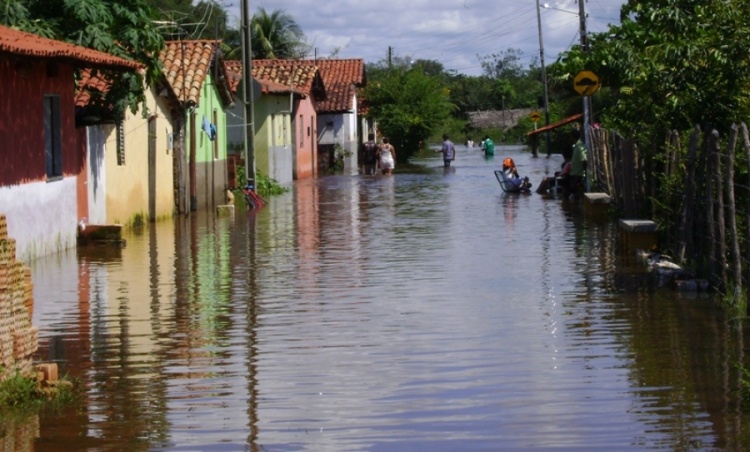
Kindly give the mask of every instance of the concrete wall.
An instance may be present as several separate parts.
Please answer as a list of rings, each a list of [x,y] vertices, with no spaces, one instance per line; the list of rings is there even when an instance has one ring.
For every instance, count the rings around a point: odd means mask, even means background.
[[[257,125],[255,133],[256,169],[266,175],[276,180],[283,185],[293,183],[293,177],[292,126],[289,111],[289,95],[272,95],[263,95],[256,104],[255,116]]]
[[[293,142],[295,167],[294,170],[294,179],[305,179],[317,175],[317,163],[318,159],[317,152],[317,115],[311,100],[308,96],[304,98],[296,100],[294,112],[295,114],[293,126],[294,136]]]
[[[27,263],[40,255],[51,254],[76,246],[76,227],[79,217],[79,191],[84,181],[84,155],[75,126],[74,92],[72,88],[73,68],[66,63],[26,58],[22,60],[11,59],[0,56],[0,84],[3,88],[0,97],[0,195],[0,212],[7,217],[8,235],[16,240],[16,258]],[[59,97],[60,113],[60,137],[62,161],[62,176],[51,178],[46,176],[44,95],[55,95]]]
[[[171,218],[174,212],[173,153],[170,136],[173,130],[169,110],[163,100],[151,90],[146,90],[146,103],[150,115],[144,119],[141,109],[134,114],[128,111],[124,123],[124,162],[118,163],[117,128],[113,123],[87,127],[88,159],[88,223],[93,224],[114,224],[133,225],[137,218],[143,221]]]
[[[201,89],[200,102],[191,114],[194,115],[194,124],[195,130],[190,130],[192,121],[188,121],[185,168],[189,168],[190,150],[193,144],[195,147],[195,179],[197,190],[195,194],[197,204],[196,209],[211,209],[220,204],[224,204],[224,192],[227,185],[227,123],[225,110],[212,76],[208,74]],[[216,131],[215,139],[211,140],[209,134],[202,129],[204,117],[210,123],[214,124]],[[195,140],[194,144],[190,143],[191,138]]]

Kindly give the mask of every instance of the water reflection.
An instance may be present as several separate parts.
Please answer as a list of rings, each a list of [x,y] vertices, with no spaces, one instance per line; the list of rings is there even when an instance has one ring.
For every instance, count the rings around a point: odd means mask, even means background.
[[[42,359],[58,361],[64,370],[83,381],[87,390],[83,409],[41,416],[37,449],[445,450],[561,447],[569,449],[595,448],[741,449],[747,442],[737,391],[741,377],[732,364],[744,360],[742,324],[726,321],[706,297],[684,296],[660,289],[619,252],[616,225],[585,223],[578,204],[538,196],[503,194],[493,176],[495,162],[459,146],[459,156],[448,174],[439,159],[420,160],[416,169],[402,168],[393,176],[356,177],[336,176],[302,182],[258,212],[239,210],[229,218],[200,213],[133,233],[124,249],[92,248],[42,259],[32,264],[36,304],[33,323],[40,327]],[[560,164],[556,159],[534,159],[517,149],[498,147],[499,156],[509,155],[535,183]]]

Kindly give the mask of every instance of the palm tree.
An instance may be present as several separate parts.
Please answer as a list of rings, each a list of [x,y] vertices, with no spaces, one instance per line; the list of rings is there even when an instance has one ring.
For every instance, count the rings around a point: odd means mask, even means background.
[[[292,16],[282,10],[275,10],[270,14],[261,6],[251,20],[251,40],[253,59],[295,59],[304,57],[310,47],[304,42],[304,34]]]

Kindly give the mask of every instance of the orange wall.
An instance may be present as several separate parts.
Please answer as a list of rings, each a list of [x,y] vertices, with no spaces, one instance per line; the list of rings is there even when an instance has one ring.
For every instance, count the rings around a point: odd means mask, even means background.
[[[317,137],[316,126],[317,120],[316,113],[309,96],[304,98],[296,100],[294,123],[296,155],[296,179],[303,179],[311,177],[317,174]]]

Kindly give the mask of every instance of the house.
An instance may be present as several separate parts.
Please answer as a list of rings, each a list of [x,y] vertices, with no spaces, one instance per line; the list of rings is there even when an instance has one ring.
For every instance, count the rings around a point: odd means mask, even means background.
[[[88,216],[87,163],[84,141],[80,136],[86,132],[75,128],[74,84],[76,69],[92,68],[131,71],[139,70],[141,64],[101,52],[0,26],[0,84],[4,87],[0,99],[0,211],[7,216],[8,235],[15,239],[16,255],[21,261],[29,261],[38,256],[55,253],[76,246],[78,222]]]
[[[344,172],[351,174],[357,174],[359,165],[358,156],[360,146],[365,140],[372,127],[364,117],[362,109],[362,101],[359,91],[367,85],[364,59],[319,59],[314,62],[319,69],[326,89],[326,99],[317,105],[319,154],[327,156],[329,160],[335,158],[335,145],[339,144],[346,153]]]
[[[168,41],[160,55],[166,82],[159,94],[169,100],[173,106],[175,161],[177,204],[179,212],[211,208],[224,203],[225,190],[228,186],[227,161],[226,109],[233,107],[233,99],[227,83],[227,76],[218,56],[219,42],[210,40],[186,40],[182,41]]]
[[[253,79],[258,85],[260,94],[259,98],[254,100],[256,168],[283,184],[293,180],[311,177],[318,173],[318,161],[316,133],[317,117],[316,104],[325,99],[326,92],[317,67],[299,60],[252,60]]]
[[[170,106],[166,98],[158,95],[156,87],[145,87],[145,103],[134,113],[128,110],[124,112],[124,118],[106,120],[94,115],[89,106],[90,92],[95,91],[104,92],[110,87],[106,80],[86,69],[82,73],[75,101],[80,123],[94,122],[86,126],[88,211],[87,216],[89,224],[120,224],[132,226],[159,219],[171,218],[175,212],[173,127]]]

